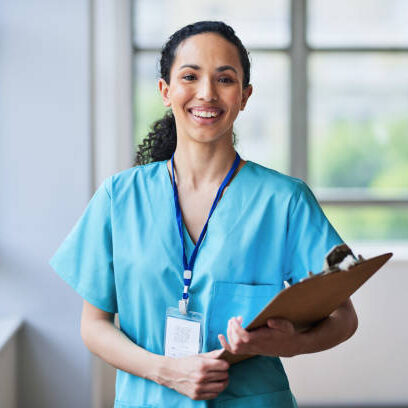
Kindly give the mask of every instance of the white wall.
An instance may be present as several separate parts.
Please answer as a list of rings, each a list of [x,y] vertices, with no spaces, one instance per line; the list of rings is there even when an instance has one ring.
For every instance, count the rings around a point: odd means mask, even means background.
[[[17,355],[17,339],[12,337],[0,351],[0,407],[9,408],[13,408],[17,406],[17,386],[16,388],[17,380],[16,365]]]
[[[18,338],[19,330],[22,324],[22,319],[15,317],[11,317],[8,319],[0,319],[0,407],[5,408],[15,408],[17,404],[17,358]]]
[[[0,0],[0,262],[0,316],[18,315],[25,319],[19,346],[19,408],[68,408],[90,407],[90,354],[82,342],[79,331],[81,304],[81,298],[54,273],[48,264],[48,260],[84,209],[91,195],[91,184],[89,92],[89,1],[77,0],[61,1],[53,0]]]

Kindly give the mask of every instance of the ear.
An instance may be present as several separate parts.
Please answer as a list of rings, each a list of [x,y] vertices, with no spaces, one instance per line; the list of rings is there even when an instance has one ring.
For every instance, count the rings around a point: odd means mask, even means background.
[[[171,106],[171,102],[169,96],[169,87],[166,82],[163,78],[160,78],[158,83],[158,87],[162,97],[163,102],[166,107],[170,107]]]
[[[247,84],[249,85],[247,87],[243,89],[243,94],[241,102],[241,106],[240,110],[244,110],[249,97],[250,97],[251,93],[252,95],[253,88],[251,84]]]

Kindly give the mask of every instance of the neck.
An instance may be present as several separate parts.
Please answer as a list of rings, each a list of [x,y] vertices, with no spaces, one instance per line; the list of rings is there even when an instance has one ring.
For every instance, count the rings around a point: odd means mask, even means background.
[[[194,144],[184,145],[182,143],[178,144],[174,155],[175,175],[176,181],[178,186],[189,189],[197,190],[201,187],[213,184],[218,186],[222,181],[231,167],[236,155],[235,150],[231,142],[226,146],[216,146],[212,144]]]

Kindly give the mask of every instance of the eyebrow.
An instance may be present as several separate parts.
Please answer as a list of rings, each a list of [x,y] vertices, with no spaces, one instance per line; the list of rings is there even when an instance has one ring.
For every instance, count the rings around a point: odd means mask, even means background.
[[[237,70],[233,67],[229,65],[222,65],[224,66],[217,67],[216,70],[218,72],[222,72],[226,70],[231,70],[237,73]],[[201,68],[197,65],[193,64],[184,64],[178,69],[180,70],[187,67],[198,70]]]

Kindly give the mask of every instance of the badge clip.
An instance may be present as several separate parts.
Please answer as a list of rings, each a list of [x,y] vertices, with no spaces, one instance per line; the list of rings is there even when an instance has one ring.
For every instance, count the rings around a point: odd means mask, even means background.
[[[184,315],[187,314],[188,304],[189,299],[187,298],[188,299],[183,299],[179,300],[179,312]]]

